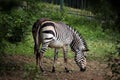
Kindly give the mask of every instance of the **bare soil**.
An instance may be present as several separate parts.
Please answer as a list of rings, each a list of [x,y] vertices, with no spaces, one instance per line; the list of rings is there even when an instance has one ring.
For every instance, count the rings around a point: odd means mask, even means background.
[[[68,64],[70,70],[72,70],[68,73],[65,72],[64,67],[64,63],[63,58],[59,58],[57,62],[56,68],[56,72],[54,73],[51,72],[52,69],[53,59],[44,58],[44,65],[45,71],[44,73],[40,73],[40,76],[42,76],[42,79],[38,78],[40,79],[34,79],[37,80],[108,80],[105,78],[109,75],[110,77],[112,74],[111,70],[108,67],[107,63],[93,60],[87,61],[88,62],[87,69],[85,72],[80,72],[79,68],[78,67],[74,61],[74,59],[68,59]],[[0,80],[34,80],[32,79],[34,78],[30,79],[30,78],[34,73],[31,73],[33,74],[27,76],[28,78],[24,78],[25,74],[26,71],[23,68],[25,64],[27,64],[31,63],[35,64],[35,58],[33,57],[24,56],[20,55],[14,55],[10,56],[6,56],[2,57],[1,61],[0,62]]]

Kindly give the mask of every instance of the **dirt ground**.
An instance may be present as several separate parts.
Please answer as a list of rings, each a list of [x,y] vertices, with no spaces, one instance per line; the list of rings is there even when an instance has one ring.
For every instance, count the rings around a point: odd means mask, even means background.
[[[45,72],[40,74],[41,76],[42,74],[42,79],[33,79],[36,80],[107,80],[106,77],[106,75],[112,75],[112,74],[109,68],[108,68],[106,63],[105,62],[101,62],[90,60],[92,61],[86,61],[88,62],[87,66],[87,70],[84,72],[80,72],[79,68],[78,67],[74,61],[74,59],[68,59],[68,61],[69,69],[72,70],[68,73],[66,73],[64,69],[64,65],[63,58],[59,58],[57,62],[56,68],[56,72],[54,73],[51,72],[52,68],[53,59],[44,58],[44,62]],[[24,56],[20,55],[16,55],[12,56],[6,56],[1,58],[4,58],[4,60],[2,59],[4,61],[0,61],[1,62],[0,65],[1,66],[0,73],[0,80],[34,80],[29,78],[24,79],[23,77],[25,74],[24,70],[22,70],[22,67],[26,64],[31,63],[35,63],[35,58],[33,57]],[[29,77],[32,75],[28,76]],[[14,69],[11,69],[12,68]]]

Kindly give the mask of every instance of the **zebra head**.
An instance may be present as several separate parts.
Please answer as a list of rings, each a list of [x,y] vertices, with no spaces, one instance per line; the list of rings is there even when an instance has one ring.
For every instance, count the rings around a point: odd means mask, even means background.
[[[86,69],[86,51],[80,50],[76,52],[75,59],[77,65],[79,66],[81,72],[82,70],[84,72]]]
[[[74,35],[75,33],[74,38],[70,46],[71,46],[72,51],[75,52],[75,61],[76,63],[79,67],[81,71],[85,71],[86,69],[86,62],[87,64],[86,59],[86,54],[88,50],[89,52],[89,50],[86,43],[84,39],[81,35],[82,34],[78,34],[78,33],[74,31]]]

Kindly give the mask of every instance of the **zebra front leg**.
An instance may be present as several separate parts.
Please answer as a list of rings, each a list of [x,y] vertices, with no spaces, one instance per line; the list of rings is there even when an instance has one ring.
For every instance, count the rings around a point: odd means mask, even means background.
[[[67,63],[69,61],[67,59],[68,55],[67,57],[68,51],[68,46],[64,46],[63,51],[64,51],[63,54],[64,52],[64,57],[65,69],[68,74],[69,71]]]
[[[52,72],[55,72],[56,62],[58,58],[58,49],[55,49],[54,56],[54,61],[53,65]]]

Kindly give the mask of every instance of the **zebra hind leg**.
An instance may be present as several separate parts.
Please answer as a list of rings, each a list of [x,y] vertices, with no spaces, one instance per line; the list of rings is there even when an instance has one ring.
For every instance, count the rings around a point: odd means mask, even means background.
[[[38,66],[43,73],[43,70],[41,66],[41,57],[42,59],[40,52],[37,51],[36,56],[36,62],[37,68]]]
[[[68,46],[65,46],[63,49],[64,53],[64,57],[65,69],[68,74],[69,71],[68,67],[67,62],[68,64],[67,56],[68,50]]]
[[[36,65],[38,66],[40,54],[37,52],[36,55]]]
[[[58,58],[58,49],[55,49],[54,56],[54,61],[53,65],[52,72],[55,72],[56,62]]]
[[[39,58],[38,62],[39,60],[39,65],[41,72],[44,72],[43,65],[43,55],[46,51],[48,47],[48,44],[43,44],[43,45],[40,51],[39,52],[39,56],[40,54]]]
[[[39,58],[38,62],[39,60],[39,67],[42,73],[43,71],[44,73],[43,64],[43,53],[38,53],[40,54]]]
[[[42,67],[42,56],[38,51],[36,54],[36,63],[37,67],[39,67],[41,71],[41,72],[45,72],[44,71]]]

